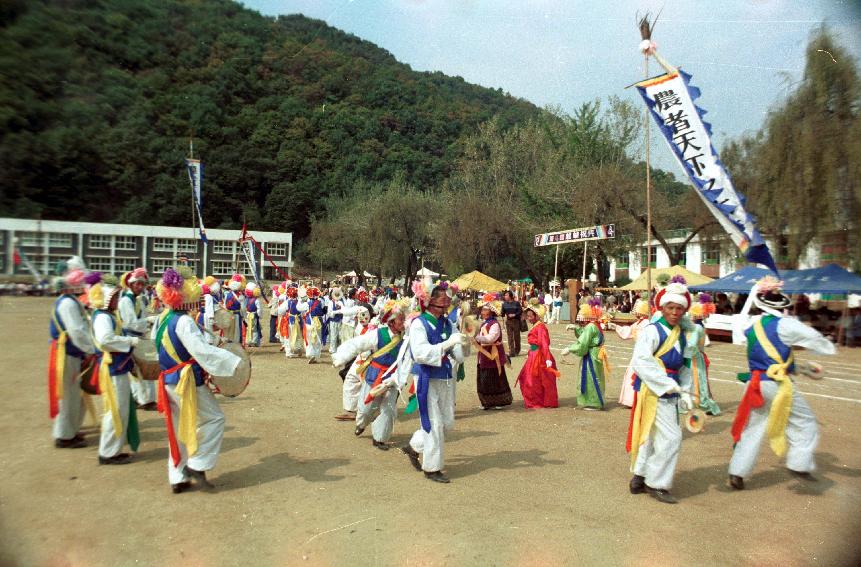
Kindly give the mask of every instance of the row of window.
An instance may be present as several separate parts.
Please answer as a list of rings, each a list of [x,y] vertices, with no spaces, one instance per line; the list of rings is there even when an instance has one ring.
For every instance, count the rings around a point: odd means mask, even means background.
[[[73,248],[73,234],[67,233],[16,232],[22,246],[29,247],[42,247],[47,243],[49,247],[62,248]],[[92,249],[119,250],[137,250],[137,237],[131,236],[99,235],[87,235],[87,246]],[[155,237],[153,240],[153,251],[177,253],[181,252],[192,253],[197,252],[197,240],[193,239]],[[213,252],[219,254],[228,254],[232,255],[237,252],[238,243],[234,241],[216,240],[213,243]],[[283,257],[287,255],[287,243],[270,242],[264,245],[268,255]],[[4,233],[0,232],[0,245],[2,245]]]

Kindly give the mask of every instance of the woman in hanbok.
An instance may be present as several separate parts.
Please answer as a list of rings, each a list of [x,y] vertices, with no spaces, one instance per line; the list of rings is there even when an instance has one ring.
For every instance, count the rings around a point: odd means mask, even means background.
[[[695,403],[709,415],[720,415],[720,408],[712,398],[708,378],[708,373],[710,362],[704,352],[704,348],[708,343],[708,337],[704,325],[704,320],[711,314],[715,312],[715,306],[709,294],[703,292],[699,294],[697,302],[693,304],[690,310],[690,317],[693,322],[692,329],[684,328],[687,333],[687,350],[685,357],[691,359],[691,371],[693,386],[693,395]]]
[[[488,294],[483,297],[483,303],[481,307],[481,316],[483,320],[474,339],[478,348],[477,359],[477,393],[483,409],[499,409],[512,403],[512,393],[508,383],[505,368],[508,361],[502,342],[502,331],[501,326],[497,319],[501,311],[501,305],[492,294]]]
[[[559,376],[555,360],[550,351],[550,342],[548,330],[543,322],[544,306],[534,300],[525,307],[525,316],[528,323],[532,326],[527,337],[529,348],[528,356],[517,380],[519,384],[526,408],[553,408],[558,407],[558,397],[556,381]]]
[[[604,346],[604,335],[600,325],[600,320],[602,313],[600,298],[595,297],[581,307],[577,316],[579,326],[576,330],[577,341],[563,351],[563,355],[570,353],[582,357],[580,374],[579,393],[577,397],[577,407],[589,410],[600,410],[605,408],[605,371],[610,371]]]

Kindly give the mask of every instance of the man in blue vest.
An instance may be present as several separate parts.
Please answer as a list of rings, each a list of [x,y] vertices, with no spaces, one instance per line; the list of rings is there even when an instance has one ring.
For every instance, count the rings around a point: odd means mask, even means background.
[[[141,339],[133,336],[125,336],[119,316],[116,311],[120,289],[117,279],[111,275],[105,275],[102,281],[89,289],[89,302],[95,310],[93,316],[93,340],[99,351],[99,385],[105,409],[102,421],[98,460],[100,464],[126,464],[130,462],[130,455],[121,451],[127,442],[135,452],[140,441],[135,412],[136,410],[130,387],[130,373],[134,365],[131,352]]]
[[[405,327],[405,317],[400,305],[391,300],[384,306],[380,315],[381,326],[351,339],[339,347],[333,357],[333,365],[337,368],[343,366],[365,352],[370,353],[358,367],[357,374],[362,380],[357,403],[355,435],[360,436],[371,422],[373,447],[383,450],[387,450],[397,412],[398,382],[390,369],[395,364]]]
[[[55,301],[50,323],[51,345],[51,353],[49,361],[49,389],[50,415],[53,420],[53,437],[56,448],[78,448],[86,446],[86,441],[80,431],[84,416],[84,408],[79,381],[82,360],[94,352],[84,309],[76,296],[83,292],[85,285],[84,279],[85,275],[83,261],[77,257],[73,257],[67,263],[67,269],[59,284],[62,295]]]
[[[781,282],[772,277],[766,277],[756,283],[733,329],[734,342],[747,345],[750,374],[745,376],[747,385],[731,429],[735,445],[729,468],[729,484],[736,490],[744,490],[744,479],[753,471],[762,440],[767,436],[772,450],[779,456],[786,455],[786,468],[798,478],[810,480],[816,468],[814,453],[819,441],[819,430],[815,415],[801,393],[794,389],[791,375],[796,372],[792,346],[799,346],[809,349],[819,354],[830,355],[836,352],[835,346],[817,331],[795,319],[783,317],[781,312],[792,303],[781,291]],[[747,316],[753,305],[763,314],[750,320]]]
[[[123,275],[120,283],[122,288],[117,308],[122,322],[123,333],[127,336],[142,337],[146,332],[150,323],[155,320],[155,316],[144,316],[143,306],[140,298],[148,282],[148,275],[145,269],[141,267]],[[131,381],[131,390],[139,410],[157,411],[155,381],[140,380],[133,377]]]
[[[416,295],[422,313],[411,322],[409,329],[409,342],[402,348],[408,348],[412,362],[411,373],[417,376],[416,393],[422,426],[413,434],[409,444],[402,448],[415,468],[424,472],[426,478],[436,482],[447,483],[451,481],[443,474],[444,462],[444,442],[445,432],[454,426],[455,383],[453,372],[453,361],[463,363],[463,347],[469,343],[469,337],[453,330],[447,315],[454,289],[446,283],[435,286],[429,294],[425,293]]]
[[[686,286],[680,283],[671,283],[656,294],[655,301],[661,311],[661,317],[640,331],[633,350],[631,364],[637,376],[634,387],[636,393],[626,448],[630,451],[633,476],[629,486],[631,494],[647,493],[661,502],[671,504],[678,502],[670,492],[682,441],[682,433],[679,423],[679,411],[692,410],[693,402],[690,393],[692,382],[689,368],[685,363],[686,343],[681,321],[691,302]]]

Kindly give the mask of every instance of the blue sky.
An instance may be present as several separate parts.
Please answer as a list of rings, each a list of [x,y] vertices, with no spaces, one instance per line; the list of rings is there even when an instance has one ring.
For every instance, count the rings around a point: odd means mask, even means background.
[[[245,0],[242,4],[268,15],[300,13],[373,42],[418,71],[439,71],[484,86],[500,89],[541,106],[554,105],[569,113],[582,102],[614,95],[642,104],[634,90],[623,88],[643,77],[643,59],[637,50],[639,35],[635,23],[637,13],[663,11],[654,35],[660,53],[671,63],[686,69],[703,92],[698,104],[709,111],[718,151],[727,138],[760,129],[767,112],[801,79],[805,60],[804,48],[811,33],[824,22],[858,63],[861,59],[861,0],[664,0],[658,1],[612,0]],[[658,166],[680,174],[663,143],[655,141],[652,154]],[[658,74],[657,63],[651,62],[650,72]]]

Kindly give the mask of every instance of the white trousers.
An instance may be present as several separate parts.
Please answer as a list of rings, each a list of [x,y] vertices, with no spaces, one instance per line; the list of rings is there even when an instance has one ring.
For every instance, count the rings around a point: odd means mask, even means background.
[[[234,323],[233,326],[233,332],[228,338],[230,342],[241,343],[242,339],[243,318],[241,312],[242,311],[230,311]]]
[[[99,448],[99,456],[109,458],[118,455],[127,441],[127,435],[131,397],[130,388],[130,378],[128,373],[110,377],[115,390],[118,409],[122,423],[122,433],[117,438],[115,425],[112,414],[105,405],[102,419]]]
[[[356,373],[358,367],[357,363],[353,363],[346,376],[342,388],[342,399],[344,410],[350,412],[355,412],[357,411],[360,392],[362,387],[363,381]]]
[[[558,306],[554,305],[552,309],[552,316],[551,321],[556,324],[558,324],[560,318],[561,306]]]
[[[137,403],[143,405],[149,403],[156,402],[157,398],[157,381],[151,380],[143,380],[130,377],[131,391]]]
[[[342,344],[355,336],[355,321],[353,321],[351,325],[343,321],[340,326],[340,343]]]
[[[340,336],[342,323],[334,321],[329,321],[328,326],[329,326],[329,330],[328,334],[329,352],[334,354],[341,343],[341,338]]]
[[[816,470],[814,453],[819,441],[819,430],[816,418],[807,402],[799,391],[794,390],[789,418],[785,432],[787,440],[786,467],[797,472],[811,472]],[[759,386],[765,402],[762,407],[752,409],[748,422],[734,450],[729,467],[729,474],[744,478],[749,476],[754,468],[762,442],[765,437],[769,412],[779,387],[776,382],[762,380]]]
[[[372,387],[363,379],[358,399],[358,406],[356,418],[356,426],[364,428],[372,422],[372,438],[378,442],[386,442],[390,439],[397,413],[397,404],[398,392],[394,389],[388,389],[384,394],[373,399],[369,404],[365,404],[365,400]]]
[[[681,447],[682,437],[677,408],[678,399],[658,399],[656,418],[649,436],[645,443],[640,446],[633,473],[645,477],[645,484],[651,488],[669,490],[672,486],[673,478]]]
[[[322,349],[322,344],[320,335],[318,334],[316,338],[311,338],[309,332],[309,341],[307,345],[305,345],[305,356],[311,359],[319,360],[321,355]]]
[[[85,408],[81,393],[78,376],[81,370],[81,359],[66,354],[64,363],[63,386],[63,398],[58,401],[58,413],[54,419],[53,426],[53,439],[70,440],[79,432],[85,416]]]
[[[197,435],[198,447],[197,451],[193,456],[189,457],[184,443],[177,439],[180,455],[180,462],[176,467],[168,453],[168,475],[171,485],[190,480],[184,471],[186,465],[197,471],[208,471],[215,467],[222,442],[225,424],[225,417],[215,397],[206,385],[196,387],[197,397]],[[178,435],[179,421],[179,407],[180,397],[175,393],[176,385],[166,385],[166,390],[170,405],[174,428]]]
[[[427,472],[436,472],[444,469],[444,444],[445,432],[450,430],[454,427],[455,380],[430,379],[427,398],[429,418],[431,423],[431,430],[428,434],[420,427],[413,435],[410,441],[412,449],[423,454],[422,461],[422,469]]]

